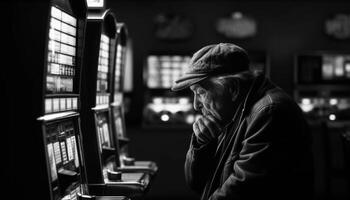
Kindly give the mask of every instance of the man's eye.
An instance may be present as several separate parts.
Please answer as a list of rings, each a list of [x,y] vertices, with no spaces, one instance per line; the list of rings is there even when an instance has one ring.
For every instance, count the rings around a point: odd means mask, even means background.
[[[205,91],[201,89],[199,89],[198,91],[197,89],[197,94],[200,95],[206,94],[205,93]]]

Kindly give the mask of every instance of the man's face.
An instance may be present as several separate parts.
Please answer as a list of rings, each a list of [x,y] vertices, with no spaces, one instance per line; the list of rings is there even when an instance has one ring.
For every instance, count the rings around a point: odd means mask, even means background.
[[[234,105],[233,106],[232,96],[229,91],[227,91],[223,85],[214,82],[210,80],[206,80],[198,84],[193,84],[190,88],[194,94],[194,109],[197,111],[201,111],[202,115],[204,116],[208,115],[212,115],[215,119],[217,119],[220,124],[223,124],[230,120],[232,116]]]

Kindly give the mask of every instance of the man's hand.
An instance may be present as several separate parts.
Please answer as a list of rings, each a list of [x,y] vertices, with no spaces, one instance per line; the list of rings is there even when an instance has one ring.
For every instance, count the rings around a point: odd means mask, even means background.
[[[207,143],[211,141],[219,136],[222,130],[221,126],[216,121],[214,117],[210,115],[206,115],[208,116],[202,116],[195,121],[193,125],[193,129],[194,133],[196,136],[199,143],[203,144]]]

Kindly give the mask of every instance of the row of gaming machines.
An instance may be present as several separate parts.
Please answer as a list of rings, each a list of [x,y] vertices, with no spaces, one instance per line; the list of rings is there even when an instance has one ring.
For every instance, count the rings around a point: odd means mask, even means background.
[[[123,73],[125,65],[125,53],[128,42],[128,34],[126,25],[117,21],[114,12],[108,9],[90,9],[84,0],[52,0],[48,1],[18,2],[11,7],[13,23],[10,30],[13,38],[10,51],[18,56],[13,66],[8,69],[11,74],[16,74],[16,81],[8,84],[9,105],[15,105],[9,109],[9,138],[17,143],[10,146],[11,172],[11,183],[19,192],[12,194],[14,199],[26,199],[31,198],[51,200],[96,199],[141,199],[147,192],[158,169],[156,163],[149,161],[137,161],[128,154],[129,139],[126,134],[123,109]],[[6,80],[14,80],[12,76]]]

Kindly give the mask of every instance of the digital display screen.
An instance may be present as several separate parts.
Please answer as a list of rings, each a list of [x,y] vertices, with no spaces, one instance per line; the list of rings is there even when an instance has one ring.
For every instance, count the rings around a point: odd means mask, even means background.
[[[350,79],[350,60],[348,60],[344,63],[345,69],[346,77]]]
[[[104,0],[86,0],[87,4],[88,7],[91,8],[103,8],[104,6]]]
[[[119,92],[123,89],[121,87],[122,75],[122,71],[125,63],[123,63],[125,54],[125,47],[121,46],[123,45],[118,44],[117,47],[116,57],[115,64],[115,69],[114,80],[115,78],[114,86],[114,90],[115,92]]]
[[[124,138],[125,136],[124,126],[123,115],[121,108],[122,107],[117,106],[116,108],[115,106],[113,110],[114,120],[117,136],[119,138]]]
[[[53,147],[53,145],[54,144],[50,143],[48,144],[47,145],[47,149],[49,162],[50,168],[50,172],[52,180],[52,181],[56,181],[58,176],[57,177],[57,172],[55,160],[55,155]]]
[[[172,55],[150,55],[147,59],[147,80],[146,80],[148,88],[170,88],[173,84],[173,82],[181,76],[188,69],[188,65],[190,60],[190,56]]]
[[[103,34],[102,33],[101,38],[99,54],[98,66],[97,79],[97,89],[96,87],[97,92],[104,93],[108,92],[109,64],[109,51],[110,41],[109,37]]]
[[[103,147],[107,147],[111,148],[114,147],[112,137],[109,130],[109,125],[107,115],[106,113],[99,113],[97,116],[97,129],[100,146],[101,152],[103,148]]]
[[[339,83],[346,82],[350,80],[350,65],[349,67],[350,59],[350,55],[342,54],[323,54],[321,55],[303,55],[298,57],[298,82],[301,83],[317,84],[324,83]]]
[[[74,77],[76,73],[76,44],[77,26],[77,22],[76,18],[53,6],[51,9],[50,27],[49,31],[48,52],[47,65],[46,88],[46,92],[50,94],[63,93],[73,93]]]
[[[349,73],[349,69],[350,55],[324,55],[323,58],[322,71],[322,75],[323,79],[328,80],[344,79],[348,79],[350,78]]]
[[[45,127],[47,146],[46,144],[48,162],[50,170],[49,170],[51,178],[52,186],[54,191],[60,191],[61,195],[70,193],[76,191],[80,190],[80,187],[76,180],[67,183],[67,179],[63,180],[65,176],[60,176],[61,171],[70,171],[71,173],[75,173],[80,174],[80,159],[78,150],[78,146],[76,132],[73,121],[61,121],[48,124]],[[78,190],[75,188],[79,188]]]

